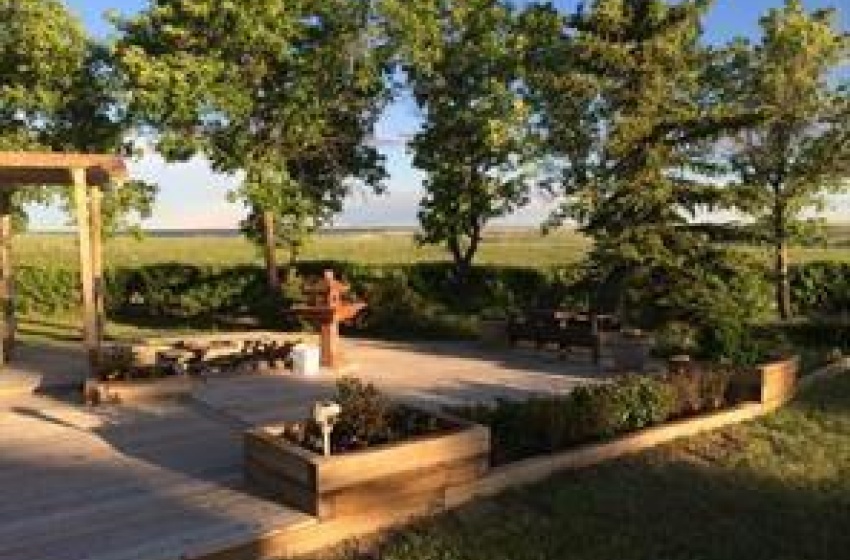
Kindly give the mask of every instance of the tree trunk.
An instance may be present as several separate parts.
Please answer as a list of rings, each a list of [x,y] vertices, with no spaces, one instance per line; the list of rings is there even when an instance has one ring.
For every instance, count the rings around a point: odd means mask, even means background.
[[[276,256],[275,216],[273,212],[269,211],[263,211],[263,224],[265,251],[265,259],[266,265],[268,286],[273,291],[279,290],[280,282]]]
[[[459,286],[465,286],[469,279],[469,275],[473,261],[481,241],[481,229],[479,226],[471,233],[468,246],[464,249],[461,246],[460,239],[456,238],[449,241],[449,246],[453,256],[455,279]]]
[[[777,310],[781,320],[789,320],[792,315],[790,289],[788,256],[786,210],[780,199],[781,191],[778,185],[773,189],[777,198],[774,210],[775,228],[775,282]]]
[[[776,296],[778,312],[782,320],[789,320],[792,316],[790,287],[788,253],[787,241],[783,237],[777,240],[776,249]]]

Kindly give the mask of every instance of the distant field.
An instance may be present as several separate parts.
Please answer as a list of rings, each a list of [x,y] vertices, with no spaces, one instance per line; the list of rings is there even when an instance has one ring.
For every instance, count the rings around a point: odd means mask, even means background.
[[[105,261],[107,266],[126,266],[173,262],[192,264],[217,265],[261,263],[261,255],[257,247],[240,237],[206,235],[198,237],[174,237],[148,236],[141,240],[123,237],[107,241],[105,245]],[[449,256],[440,247],[420,247],[410,233],[350,232],[343,234],[319,234],[308,243],[302,256],[304,260],[328,260],[351,261],[367,264],[390,264],[445,260]],[[477,262],[481,263],[526,266],[547,266],[575,262],[587,251],[590,242],[577,234],[565,232],[544,237],[536,232],[517,231],[508,233],[500,232],[488,235],[483,244]],[[61,235],[28,235],[16,237],[14,249],[16,262],[27,265],[64,264],[75,265],[77,258],[76,248],[73,237]]]
[[[105,266],[129,266],[173,262],[203,265],[225,265],[261,263],[260,250],[240,237],[210,234],[196,237],[148,236],[141,240],[124,237],[109,240],[105,245]],[[308,243],[302,258],[306,260],[329,260],[350,261],[368,264],[400,264],[448,259],[447,254],[439,247],[422,247],[416,244],[410,232],[371,232],[320,234]],[[587,239],[573,232],[566,231],[544,236],[534,230],[495,231],[487,235],[476,263],[514,266],[555,266],[575,262],[585,254],[591,244]],[[72,236],[27,234],[16,238],[14,244],[15,260],[22,265],[40,266],[60,264],[75,266],[77,261],[75,241]],[[795,261],[828,260],[850,261],[850,225],[831,228],[827,247],[794,248],[791,256]],[[752,248],[756,251],[768,253],[762,249]]]

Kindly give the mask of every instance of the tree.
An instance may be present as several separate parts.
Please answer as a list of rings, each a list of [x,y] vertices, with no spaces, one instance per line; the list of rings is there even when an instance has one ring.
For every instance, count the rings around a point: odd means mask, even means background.
[[[531,155],[527,108],[521,94],[521,72],[514,13],[506,3],[499,0],[429,0],[412,6],[405,2],[390,0],[385,5],[393,34],[399,44],[404,70],[425,122],[410,144],[414,157],[414,165],[428,174],[423,187],[426,193],[420,205],[421,242],[447,245],[454,262],[456,280],[464,282],[481,241],[485,225],[492,219],[506,215],[527,202],[527,164]]]
[[[643,320],[690,319],[703,312],[717,294],[718,281],[736,268],[724,249],[712,243],[711,229],[698,223],[702,210],[727,203],[722,188],[715,182],[718,167],[711,157],[713,144],[723,133],[741,126],[751,118],[720,99],[717,66],[718,54],[700,44],[701,20],[711,2],[698,0],[670,3],[659,0],[597,0],[587,9],[566,18],[546,8],[534,8],[523,17],[529,43],[526,50],[530,89],[555,172],[546,177],[548,187],[561,196],[562,206],[552,221],[574,219],[595,242],[589,265],[600,293],[632,300]]]
[[[731,72],[740,77],[742,105],[761,116],[761,121],[732,137],[726,148],[742,210],[755,218],[773,248],[776,306],[781,317],[787,320],[792,314],[789,275],[788,243],[802,226],[801,215],[804,210],[823,206],[824,194],[850,188],[850,95],[847,82],[842,86],[837,83],[837,71],[850,54],[850,39],[835,28],[833,9],[806,13],[799,0],[788,0],[783,8],[771,10],[761,21],[763,40],[752,48],[743,48]]]
[[[109,50],[88,37],[79,21],[70,14],[62,3],[54,0],[0,0],[0,85],[0,149],[125,153],[129,125],[122,97],[122,83],[115,71]],[[133,182],[120,188],[109,190],[104,199],[104,227],[108,233],[132,226],[129,217],[134,214],[149,216],[156,192],[156,186]],[[17,192],[14,205],[21,220],[26,218],[22,208],[25,203],[49,203],[58,199],[69,214],[72,207],[68,191],[46,187]]]
[[[120,46],[122,60],[130,77],[136,108],[159,133],[159,150],[171,159],[183,159],[200,152],[207,156],[217,171],[243,174],[244,182],[235,194],[268,220],[292,207],[286,198],[294,194],[337,207],[357,181],[379,191],[384,176],[380,154],[366,143],[388,94],[384,82],[385,51],[372,37],[373,15],[369,3],[356,0],[325,0],[303,1],[263,0],[247,3],[223,3],[211,0],[154,0],[143,14],[117,23],[124,33]],[[311,181],[315,178],[298,172],[306,163],[322,168],[333,181]],[[274,236],[267,236],[267,264],[271,278],[276,276],[274,257]]]

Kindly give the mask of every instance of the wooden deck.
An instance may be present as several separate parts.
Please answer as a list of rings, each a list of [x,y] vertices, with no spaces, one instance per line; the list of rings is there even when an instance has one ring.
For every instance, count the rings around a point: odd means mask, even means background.
[[[115,408],[90,411],[35,396],[0,408],[0,556],[4,560],[172,560],[201,557],[209,553],[255,541],[273,531],[314,523],[314,518],[248,494],[242,487],[241,444],[237,434],[221,423],[189,408],[168,406],[147,409]]]
[[[362,526],[327,526],[306,515],[250,494],[243,485],[242,429],[246,426],[305,416],[314,400],[333,392],[334,376],[306,379],[293,376],[258,376],[216,381],[196,393],[192,402],[89,408],[57,398],[53,389],[84,372],[85,361],[73,351],[22,347],[15,363],[0,374],[0,560],[158,560],[231,559],[262,560],[327,543],[329,534],[354,535],[378,524],[376,518],[362,519]],[[357,359],[352,374],[375,382],[394,397],[426,404],[450,403],[571,390],[576,384],[591,382],[598,373],[583,362],[572,363],[520,354],[482,354],[465,346],[439,345],[416,347],[359,342],[351,355]],[[387,511],[387,521],[398,519],[398,510]]]

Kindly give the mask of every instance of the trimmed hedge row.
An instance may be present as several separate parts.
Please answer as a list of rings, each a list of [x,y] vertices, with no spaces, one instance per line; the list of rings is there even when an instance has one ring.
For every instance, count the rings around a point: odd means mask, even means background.
[[[310,277],[330,267],[348,281],[356,292],[371,303],[372,324],[375,329],[390,332],[406,329],[422,334],[451,331],[469,332],[469,316],[493,310],[587,304],[589,294],[577,281],[581,272],[577,266],[552,269],[487,266],[474,266],[465,289],[454,283],[449,263],[422,263],[400,266],[361,265],[343,262],[308,262],[299,266],[299,277]],[[277,314],[285,298],[271,296],[265,286],[265,274],[259,266],[218,267],[166,264],[132,268],[117,267],[106,272],[106,300],[109,313],[120,316],[124,315],[182,319],[196,319],[225,314],[265,317]],[[811,263],[794,267],[792,277],[792,292],[799,313],[834,315],[850,312],[850,263]],[[17,269],[17,306],[21,312],[45,315],[75,313],[80,298],[77,271],[66,267],[23,267]],[[298,292],[298,286],[290,286],[290,296]],[[453,316],[456,324],[445,324]]]
[[[298,277],[303,278],[320,275],[323,270],[330,268],[352,285],[353,291],[370,302],[371,321],[376,329],[389,332],[408,327],[422,333],[444,333],[453,328],[469,334],[471,324],[457,325],[446,324],[449,316],[468,317],[491,308],[504,309],[538,304],[552,306],[569,299],[571,293],[566,288],[576,276],[575,269],[556,269],[550,270],[503,267],[477,267],[473,270],[468,290],[459,290],[452,280],[451,266],[446,263],[424,263],[406,266],[369,266],[337,262],[309,262],[299,266]],[[299,295],[300,285],[287,286],[280,298],[269,295],[264,269],[256,266],[217,267],[166,264],[133,268],[116,268],[105,271],[106,300],[107,312],[115,316],[126,316],[189,320],[229,314],[264,318],[279,313],[282,305]],[[17,269],[17,305],[20,312],[45,315],[59,315],[77,312],[80,297],[78,271],[68,267],[37,268],[24,266]]]
[[[538,455],[556,452],[586,443],[601,441],[678,418],[688,417],[721,409],[742,400],[736,393],[736,386],[732,383],[735,372],[729,368],[715,367],[662,377],[632,376],[618,378],[609,383],[578,387],[567,395],[519,401],[501,400],[494,404],[452,409],[451,413],[491,427],[493,453],[492,460],[497,465]]]

